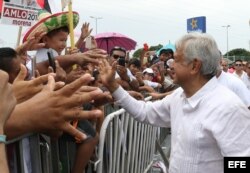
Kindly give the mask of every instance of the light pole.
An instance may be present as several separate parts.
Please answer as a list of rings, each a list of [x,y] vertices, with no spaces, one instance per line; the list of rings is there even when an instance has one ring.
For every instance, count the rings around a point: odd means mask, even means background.
[[[228,58],[228,29],[230,26],[231,25],[226,25],[221,27],[226,27],[226,34],[227,38],[226,36],[227,41],[226,39],[227,43],[227,60]]]
[[[96,27],[96,35],[97,33],[97,21],[98,19],[102,19],[102,17],[99,17],[91,16],[89,17],[95,19]]]

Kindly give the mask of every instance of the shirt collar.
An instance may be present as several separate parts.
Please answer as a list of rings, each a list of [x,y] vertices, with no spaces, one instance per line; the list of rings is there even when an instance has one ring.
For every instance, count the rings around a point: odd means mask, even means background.
[[[182,96],[182,98],[183,96],[187,104],[189,104],[190,107],[195,108],[207,93],[211,91],[217,86],[218,82],[217,78],[215,77],[214,77],[211,79],[201,88],[200,88],[192,97],[188,98],[187,99],[183,91]]]

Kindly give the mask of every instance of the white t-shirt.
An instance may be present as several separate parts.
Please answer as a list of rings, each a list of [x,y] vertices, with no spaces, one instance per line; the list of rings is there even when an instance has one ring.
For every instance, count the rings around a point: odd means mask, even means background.
[[[243,79],[243,81],[246,85],[250,92],[250,76],[246,75],[244,75],[242,81]]]
[[[222,72],[218,78],[219,83],[225,86],[235,93],[249,108],[250,104],[250,90],[248,90],[246,86],[242,80],[239,79],[241,78],[236,77],[233,75],[229,73],[225,73],[223,70]]]
[[[39,62],[47,61],[48,59],[48,55],[47,53],[49,49],[45,48],[40,48],[42,49],[38,49],[35,56],[34,56],[36,59],[36,63],[41,63]],[[32,61],[34,60],[30,61],[29,61],[26,66],[27,66],[28,69],[31,75],[32,67]],[[58,56],[59,55],[55,50],[51,49],[54,57]]]
[[[45,48],[40,48],[42,49],[38,49],[35,56],[36,56],[36,63],[38,63],[48,60],[48,54],[47,53],[49,49]],[[59,55],[55,50],[51,49],[54,57],[58,56]]]
[[[247,75],[245,71],[242,72],[241,76],[239,76],[236,72],[235,70],[232,74],[237,77],[241,79],[242,81],[243,79],[246,75]]]
[[[136,78],[131,72],[128,67],[127,69],[126,67],[127,71],[127,75],[131,80],[135,80]],[[120,76],[116,71],[115,75],[115,79],[120,78]]]
[[[159,85],[159,83],[150,81],[148,80],[143,80],[144,84],[153,88],[157,88]]]
[[[128,113],[139,121],[162,127],[171,127],[171,151],[169,173],[223,173],[224,169],[223,157],[228,156],[250,156],[250,142],[249,138],[250,134],[250,112],[243,102],[231,91],[218,83],[218,81],[215,77],[210,80],[198,91],[191,97],[187,98],[182,88],[181,87],[177,89],[170,95],[161,100],[153,102],[149,102],[139,101],[130,96],[121,86],[112,94],[115,99],[117,104],[123,107]]]

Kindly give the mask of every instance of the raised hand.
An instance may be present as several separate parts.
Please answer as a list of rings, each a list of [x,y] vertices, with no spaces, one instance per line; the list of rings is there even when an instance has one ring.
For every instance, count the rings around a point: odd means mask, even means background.
[[[66,48],[66,53],[65,51],[66,56],[68,54],[75,54],[80,52],[78,48],[74,47],[75,48],[67,47]]]
[[[39,49],[45,46],[45,43],[41,43],[40,41],[42,37],[47,33],[43,32],[36,32],[34,36],[30,38],[17,48],[16,50],[18,54],[24,52],[35,50]]]
[[[66,78],[66,74],[67,75],[63,68],[62,68],[57,60],[55,60],[56,72],[55,81],[61,81],[65,82]],[[54,73],[54,71],[52,67],[50,66],[49,65],[48,72],[49,73]]]
[[[112,67],[111,67],[106,59],[103,59],[99,64],[99,70],[100,74],[99,74],[102,81],[103,85],[107,87],[112,94],[119,86],[120,85],[116,82],[115,78],[116,68],[116,64],[118,63],[114,62],[112,65]]]
[[[109,103],[114,101],[112,95],[111,96],[110,92],[106,92],[108,91],[104,92],[102,95],[98,95],[95,99],[93,103],[94,106],[97,107],[102,106]]]
[[[87,51],[83,53],[80,53],[74,54],[74,58],[76,58],[77,62],[78,65],[83,66],[87,64],[88,63],[92,63],[96,65],[98,65],[99,61],[99,59],[105,59],[107,56],[107,52],[105,50],[99,49],[94,49]]]
[[[142,72],[137,72],[135,76],[137,80],[141,86],[144,85],[143,78],[143,76]]]
[[[101,110],[82,111],[82,104],[89,102],[95,98],[103,92],[101,90],[95,87],[83,86],[90,82],[92,78],[88,73],[73,82],[67,85],[60,89],[55,91],[55,82],[53,76],[49,75],[48,84],[44,86],[43,90],[30,99],[16,106],[16,108],[13,113],[10,120],[8,122],[6,131],[10,137],[18,136],[26,133],[33,132],[41,132],[62,131],[66,132],[75,137],[83,141],[86,137],[83,133],[76,129],[70,123],[75,120],[87,119],[96,118],[102,115]]]
[[[26,76],[27,74],[27,70],[25,66],[21,64],[20,71],[13,83],[13,92],[17,100],[17,103],[20,103],[27,100],[32,97],[43,89],[43,84],[47,82],[48,80],[48,74],[46,75],[40,76],[31,80],[27,81],[25,81]]]
[[[86,23],[83,23],[81,30],[81,36],[79,36],[83,39],[84,39],[91,34],[92,30],[92,29],[93,28],[89,29],[89,23],[85,22]]]
[[[138,100],[143,100],[144,98],[144,97],[141,93],[131,90],[129,91],[127,91],[131,96]]]
[[[117,71],[119,75],[122,80],[129,81],[130,80],[128,75],[127,74],[127,68],[123,66],[119,65],[117,65]]]
[[[87,73],[85,71],[80,68],[77,68],[72,70],[67,74],[66,79],[66,83],[68,84],[74,81],[79,78],[84,74]]]
[[[89,29],[89,23],[87,23],[85,22],[82,26],[81,30],[81,34],[79,38],[75,44],[76,47],[80,49],[80,48],[86,37],[90,35],[92,31],[92,29]]]

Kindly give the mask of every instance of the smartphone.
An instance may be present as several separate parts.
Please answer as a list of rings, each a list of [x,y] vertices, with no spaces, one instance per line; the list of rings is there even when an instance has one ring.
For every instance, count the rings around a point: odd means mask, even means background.
[[[89,34],[89,37],[88,35],[85,41],[85,46],[87,49],[91,49],[92,47],[92,38]]]
[[[51,49],[49,49],[47,53],[48,57],[49,65],[50,66],[53,68],[54,74],[56,72],[56,68],[55,59],[53,55],[53,53]]]
[[[118,64],[125,67],[125,58],[119,58],[118,60]]]
[[[36,71],[35,73],[36,69],[36,56],[33,56],[31,59],[32,64],[31,65],[31,73],[32,77],[35,77],[36,75]]]

